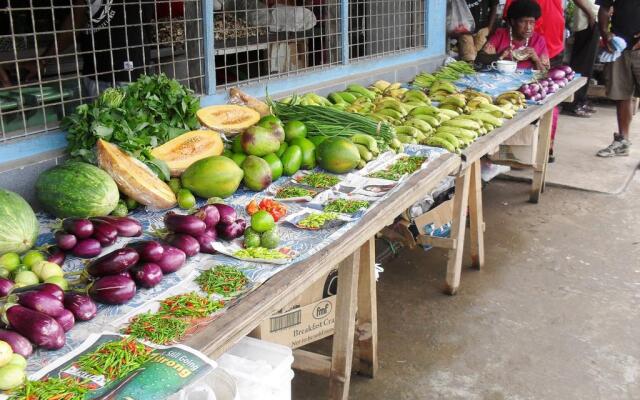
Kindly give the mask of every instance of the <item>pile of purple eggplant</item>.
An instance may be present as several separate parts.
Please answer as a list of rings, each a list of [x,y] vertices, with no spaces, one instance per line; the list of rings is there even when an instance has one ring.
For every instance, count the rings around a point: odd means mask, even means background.
[[[165,227],[170,232],[165,238],[169,244],[183,251],[188,256],[194,256],[200,252],[211,254],[216,252],[213,245],[219,238],[226,240],[233,240],[243,235],[246,227],[246,221],[238,217],[234,208],[225,204],[217,203],[215,204],[208,204],[200,208],[194,214],[184,215],[168,212],[164,218]]]
[[[59,265],[63,264],[67,251],[79,258],[92,258],[97,256],[101,253],[103,248],[114,244],[118,237],[134,237],[142,235],[142,225],[136,220],[129,217],[121,217],[106,216],[87,219],[81,218],[68,218],[62,221],[62,229],[55,232],[56,250],[52,251],[49,260]]]
[[[561,65],[550,70],[546,78],[530,84],[525,84],[518,90],[523,93],[528,100],[536,101],[542,101],[548,96],[563,88],[571,81],[575,78],[575,72],[567,65]]]
[[[59,286],[49,283],[44,283],[37,285],[17,289],[5,298],[6,303],[3,313],[3,320],[7,322],[6,329],[0,329],[0,339],[8,343],[15,352],[27,358],[33,351],[33,345],[50,350],[61,349],[66,343],[65,333],[73,327],[76,321],[86,321],[95,317],[97,310],[96,304],[91,297],[84,294],[70,292],[64,293]]]

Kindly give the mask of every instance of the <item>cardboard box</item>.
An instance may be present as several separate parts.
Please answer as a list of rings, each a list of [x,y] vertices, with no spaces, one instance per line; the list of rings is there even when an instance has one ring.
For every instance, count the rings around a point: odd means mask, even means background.
[[[414,218],[414,222],[420,233],[424,233],[424,225],[432,224],[437,227],[440,227],[451,222],[453,218],[453,200],[447,200],[424,214]]]
[[[284,345],[292,348],[296,348],[332,335],[335,327],[335,312],[337,285],[337,271],[333,270],[326,278],[315,283],[296,299],[277,313],[263,321],[250,335],[255,338]]]
[[[490,158],[496,160],[514,161],[523,164],[531,165],[535,162],[537,151],[537,146],[539,131],[539,124],[535,123],[527,126],[499,146],[499,151]]]

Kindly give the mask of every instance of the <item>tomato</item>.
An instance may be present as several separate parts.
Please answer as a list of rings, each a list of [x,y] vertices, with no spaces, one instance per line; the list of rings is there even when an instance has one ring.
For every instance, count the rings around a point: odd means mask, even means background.
[[[272,199],[264,198],[266,199],[261,200],[259,205],[259,209],[269,212],[272,216],[276,222],[281,218],[286,215],[286,207],[282,204]]]

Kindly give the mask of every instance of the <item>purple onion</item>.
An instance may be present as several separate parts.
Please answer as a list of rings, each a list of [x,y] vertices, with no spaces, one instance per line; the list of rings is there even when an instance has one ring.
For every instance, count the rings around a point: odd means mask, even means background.
[[[63,250],[70,250],[77,244],[77,240],[76,236],[70,233],[63,231],[57,231],[54,236],[58,247]]]
[[[209,204],[202,207],[193,215],[202,220],[205,224],[207,228],[213,228],[217,225],[220,220],[220,214],[217,207],[214,205]]]
[[[0,329],[0,340],[8,343],[14,352],[26,358],[27,358],[31,355],[33,351],[33,347],[30,341],[22,335],[14,331]]]
[[[569,65],[561,65],[555,68],[559,69],[566,73],[564,74],[569,74],[574,73],[572,69]]]
[[[126,246],[136,250],[140,257],[140,261],[155,262],[159,261],[162,257],[164,250],[162,244],[156,241],[149,241],[139,241],[130,243]]]
[[[4,297],[8,295],[10,293],[14,286],[14,282],[8,279],[4,278],[0,278],[0,297]]]
[[[195,237],[198,242],[200,246],[200,252],[209,254],[213,254],[217,253],[213,245],[217,240],[217,234],[215,229],[207,229],[204,233]]]
[[[134,281],[127,277],[116,275],[108,275],[100,278],[94,281],[91,285],[88,292],[92,299],[101,303],[117,305],[126,303],[134,297],[136,292],[136,286]]]
[[[246,226],[246,221],[243,219],[238,219],[233,222],[229,224],[221,223],[217,225],[216,229],[219,236],[226,240],[232,240],[242,236],[244,233]]]
[[[102,217],[93,218],[110,223],[116,228],[118,232],[118,236],[125,237],[136,237],[142,235],[142,225],[136,220],[130,217],[123,217],[106,216]]]
[[[62,313],[59,316],[55,317],[56,320],[60,325],[63,328],[64,332],[68,332],[75,324],[75,319],[74,314],[70,311],[66,309],[64,309]]]
[[[138,285],[145,288],[149,289],[154,287],[160,283],[163,277],[163,272],[161,268],[157,264],[153,263],[145,263],[132,268],[132,274],[133,278]]]
[[[213,204],[218,210],[220,218],[219,221],[220,223],[229,224],[233,223],[237,219],[237,215],[235,209],[228,205],[220,203],[215,203],[217,204]]]
[[[64,304],[65,308],[72,312],[76,320],[83,321],[87,321],[93,319],[97,313],[97,307],[94,301],[87,295],[72,292],[64,293]]]
[[[66,232],[74,235],[78,239],[82,239],[89,238],[93,234],[94,230],[93,224],[90,220],[82,218],[67,218],[63,220],[63,228]]]
[[[72,254],[77,257],[84,258],[92,258],[97,256],[101,253],[102,249],[101,244],[95,239],[89,238],[79,240],[75,247],[72,250]]]
[[[157,262],[157,264],[165,275],[175,272],[181,268],[185,264],[186,260],[186,254],[181,250],[173,246],[165,245],[164,248],[164,253],[162,259]]]
[[[553,69],[549,71],[548,77],[553,80],[555,81],[558,80],[565,78],[566,74],[563,70],[559,69]]]
[[[55,318],[62,314],[64,307],[63,303],[55,297],[43,291],[29,291],[17,295],[17,303],[32,310],[37,311]]]
[[[204,221],[194,215],[182,215],[172,212],[168,212],[164,218],[164,223],[168,230],[177,233],[182,233],[190,235],[198,235],[204,232],[207,227]]]
[[[54,263],[60,266],[62,266],[63,265],[66,258],[66,253],[62,250],[59,248],[54,246],[54,247],[48,250],[49,254],[46,261]]]
[[[199,242],[193,236],[186,234],[177,233],[169,236],[167,242],[173,246],[183,251],[186,255],[188,257],[194,256],[199,253],[200,249]]]
[[[27,338],[31,343],[48,350],[56,350],[62,348],[65,344],[66,340],[63,328],[60,325],[54,318],[40,312],[29,309],[20,305],[15,305],[8,308],[5,313],[6,318],[13,329]]]

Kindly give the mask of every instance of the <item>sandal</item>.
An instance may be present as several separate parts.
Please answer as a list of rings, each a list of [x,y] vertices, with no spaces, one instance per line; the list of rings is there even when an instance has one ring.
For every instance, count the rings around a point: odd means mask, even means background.
[[[582,118],[590,118],[592,115],[592,113],[588,112],[584,107],[580,106],[581,107],[576,107],[567,109],[563,109],[563,113],[572,116]]]

